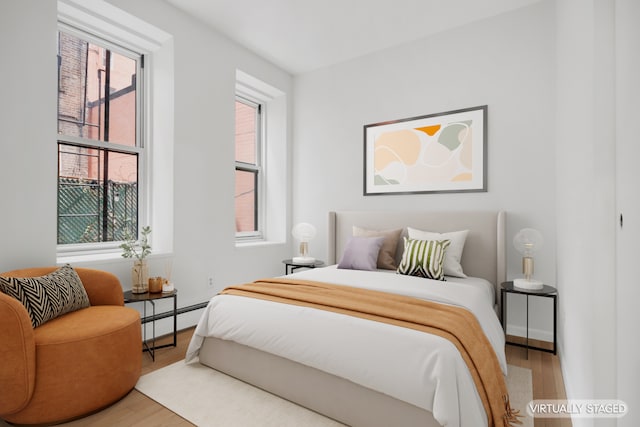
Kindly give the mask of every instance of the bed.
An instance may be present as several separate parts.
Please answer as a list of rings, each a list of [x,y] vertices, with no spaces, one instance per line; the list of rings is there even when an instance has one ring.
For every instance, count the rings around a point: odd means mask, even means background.
[[[235,377],[348,425],[359,426],[487,426],[487,416],[471,375],[455,347],[441,337],[331,312],[231,295],[218,295],[211,300],[197,327],[187,352],[187,362],[195,361]],[[505,212],[450,212],[415,211],[398,212],[349,211],[328,213],[328,267],[306,270],[286,277],[292,279],[368,288],[378,291],[400,293],[412,298],[429,299],[448,305],[461,305],[470,310],[478,319],[499,364],[494,375],[507,375],[503,333],[496,313],[500,313],[497,285],[505,280]],[[341,261],[354,233],[354,227],[364,230],[400,230],[403,238],[410,229],[442,233],[468,229],[460,263],[468,278],[446,277],[445,283],[418,277],[399,275],[390,270],[365,271],[336,268],[335,264]],[[404,247],[401,242],[393,256],[400,263]]]

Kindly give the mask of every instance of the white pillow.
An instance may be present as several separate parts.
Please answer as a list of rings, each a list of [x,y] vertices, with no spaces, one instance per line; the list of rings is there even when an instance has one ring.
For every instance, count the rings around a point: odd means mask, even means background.
[[[441,233],[418,230],[407,226],[408,235],[410,239],[427,240],[450,240],[451,244],[446,251],[444,262],[444,274],[448,276],[467,278],[460,263],[465,243],[469,230]]]

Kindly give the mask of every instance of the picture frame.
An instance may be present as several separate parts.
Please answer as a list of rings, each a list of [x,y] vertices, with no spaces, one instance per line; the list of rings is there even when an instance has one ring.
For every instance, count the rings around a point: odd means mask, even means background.
[[[487,192],[487,105],[474,107],[397,120],[364,125],[364,195],[406,194],[456,192]]]

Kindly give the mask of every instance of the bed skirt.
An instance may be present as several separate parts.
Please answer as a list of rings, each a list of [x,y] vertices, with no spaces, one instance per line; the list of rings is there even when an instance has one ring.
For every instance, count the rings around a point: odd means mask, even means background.
[[[347,380],[278,356],[230,341],[206,337],[199,354],[200,363],[224,373],[345,424],[350,426],[385,427],[392,425],[431,427],[440,426],[430,412]]]

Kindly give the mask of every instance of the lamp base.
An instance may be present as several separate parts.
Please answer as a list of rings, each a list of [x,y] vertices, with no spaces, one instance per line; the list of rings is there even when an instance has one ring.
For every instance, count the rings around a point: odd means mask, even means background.
[[[292,258],[292,262],[298,264],[312,264],[316,261],[315,258],[311,257],[307,257],[297,256],[299,257],[294,257]]]
[[[522,278],[518,278],[513,281],[515,287],[522,289],[531,290],[538,290],[542,289],[544,285],[541,281],[533,279],[529,279],[529,280]]]

